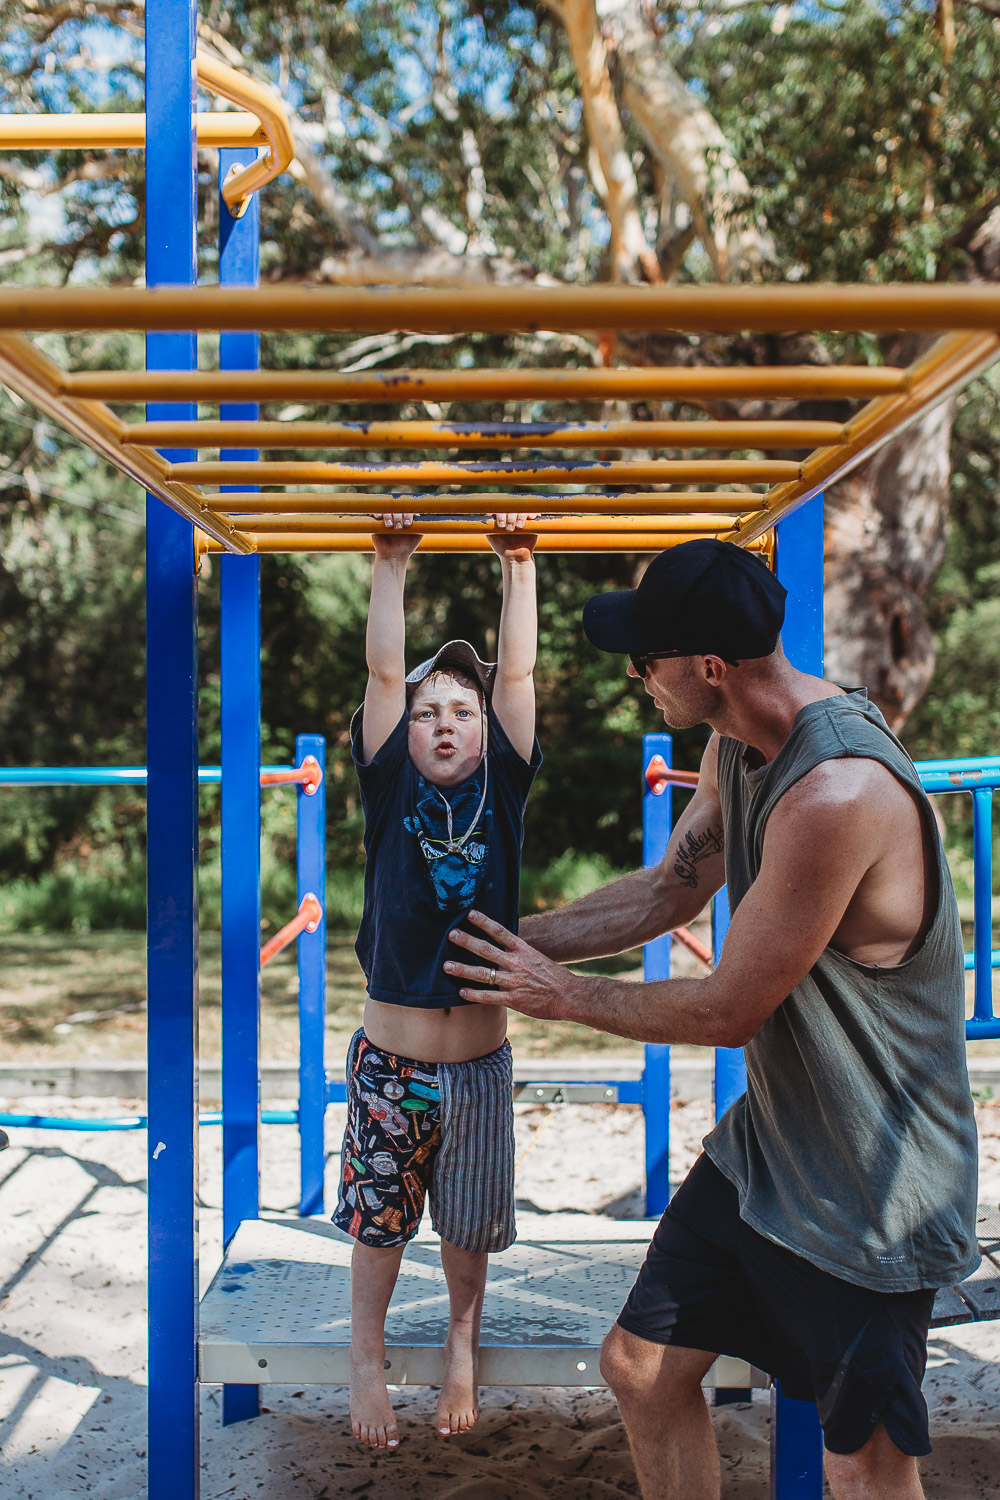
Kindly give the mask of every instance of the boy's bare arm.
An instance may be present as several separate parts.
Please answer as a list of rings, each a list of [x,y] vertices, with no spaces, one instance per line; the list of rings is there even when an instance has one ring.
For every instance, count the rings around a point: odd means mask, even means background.
[[[407,561],[419,542],[419,535],[387,535],[374,533],[373,538],[375,553],[366,637],[366,655],[369,674],[363,709],[362,748],[365,762],[371,761],[396,726],[405,707],[405,627],[403,601]]]
[[[533,553],[536,537],[518,532],[489,532],[489,543],[500,558],[503,582],[503,600],[499,632],[497,673],[492,696],[493,708],[513,747],[524,760],[530,760],[535,734],[535,698],[533,678],[537,641],[536,573]]]
[[[551,959],[569,962],[612,955],[640,945],[695,918],[724,882],[723,825],[717,783],[717,737],[713,735],[703,756],[697,790],[676,824],[663,861],[652,868],[635,871],[555,911],[525,917],[518,926],[523,939]]]

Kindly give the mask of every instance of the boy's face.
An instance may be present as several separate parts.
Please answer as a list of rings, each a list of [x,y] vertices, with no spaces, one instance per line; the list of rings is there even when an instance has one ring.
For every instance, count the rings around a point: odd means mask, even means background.
[[[484,749],[484,727],[481,700],[475,689],[448,675],[435,674],[417,687],[409,706],[408,747],[410,758],[417,769],[428,781],[441,786],[456,786],[473,774],[481,762]]]

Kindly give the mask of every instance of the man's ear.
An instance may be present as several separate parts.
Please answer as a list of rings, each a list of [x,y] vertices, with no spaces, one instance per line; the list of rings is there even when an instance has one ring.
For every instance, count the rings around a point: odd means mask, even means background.
[[[728,666],[726,661],[717,655],[704,655],[703,659],[705,679],[708,684],[715,687],[721,686],[727,676]]]

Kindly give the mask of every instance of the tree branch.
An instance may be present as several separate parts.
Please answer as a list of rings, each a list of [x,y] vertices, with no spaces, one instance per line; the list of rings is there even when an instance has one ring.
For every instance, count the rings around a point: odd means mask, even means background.
[[[655,253],[647,242],[639,208],[639,192],[609,71],[608,61],[594,0],[548,0],[563,24],[579,81],[587,132],[598,170],[590,172],[596,190],[603,199],[610,227],[611,278],[616,281],[636,281],[641,275],[653,283],[662,279]]]

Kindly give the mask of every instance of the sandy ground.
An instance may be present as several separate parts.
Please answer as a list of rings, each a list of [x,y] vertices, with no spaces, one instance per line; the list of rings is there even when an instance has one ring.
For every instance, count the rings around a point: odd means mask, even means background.
[[[54,1500],[82,1496],[129,1500],[145,1495],[144,1390],[145,1136],[16,1131],[13,1147],[0,1158],[0,1220],[5,1228],[0,1291],[0,1494],[4,1500]],[[368,1500],[598,1500],[638,1493],[614,1402],[607,1391],[485,1389],[481,1421],[470,1435],[444,1444],[432,1434],[433,1392],[406,1388],[396,1398],[404,1440],[398,1453],[374,1458],[354,1445],[348,1427],[346,1389],[269,1387],[265,1412],[255,1421],[222,1429],[218,1388],[203,1389],[202,1494],[206,1500],[333,1500],[356,1495]],[[639,1214],[642,1120],[637,1109],[584,1106],[518,1107],[518,1195],[526,1208]],[[923,1468],[928,1500],[996,1500],[1000,1495],[1000,1323],[948,1329],[932,1338],[927,1386],[935,1451]],[[769,1412],[766,1392],[751,1403],[712,1413],[722,1452],[725,1500],[767,1496]],[[262,1199],[269,1211],[289,1211],[297,1166],[294,1130],[270,1126],[265,1132]],[[203,1131],[202,1274],[208,1281],[220,1254],[219,1131]],[[678,1176],[690,1163],[709,1121],[707,1101],[677,1104],[673,1112],[673,1169]],[[1000,1202],[1000,1102],[979,1105],[983,1150],[982,1201]],[[74,1101],[73,1114],[130,1112],[136,1101]],[[331,1110],[329,1140],[335,1145],[342,1120]]]

